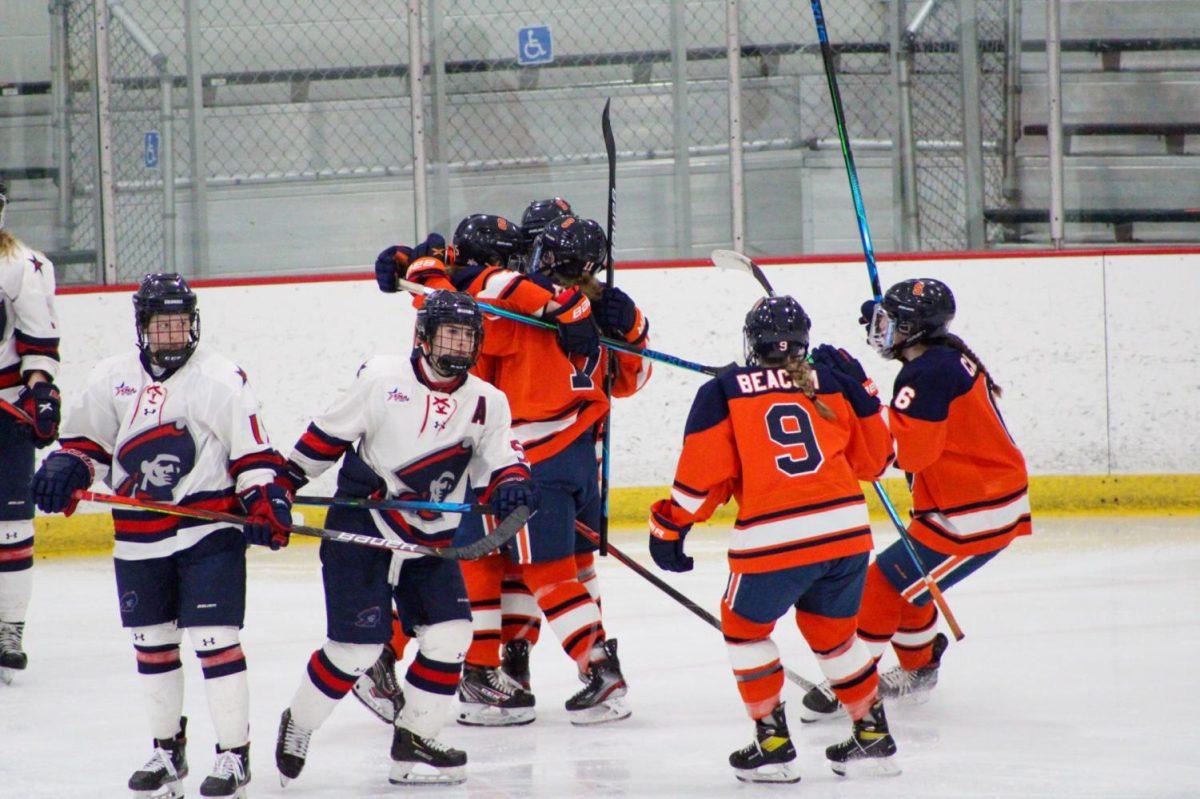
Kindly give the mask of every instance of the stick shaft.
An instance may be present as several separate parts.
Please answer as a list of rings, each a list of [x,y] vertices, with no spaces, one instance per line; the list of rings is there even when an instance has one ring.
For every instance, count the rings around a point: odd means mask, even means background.
[[[604,390],[608,408],[603,419],[603,430],[601,454],[601,511],[599,537],[599,552],[602,557],[608,555],[609,509],[612,420],[612,391],[618,362],[610,348],[607,354]],[[606,246],[606,290],[612,290],[615,279],[615,268],[613,256],[613,239],[615,227],[616,193],[616,149],[610,114],[611,98],[606,101],[602,114],[602,131],[608,162],[608,196]]]

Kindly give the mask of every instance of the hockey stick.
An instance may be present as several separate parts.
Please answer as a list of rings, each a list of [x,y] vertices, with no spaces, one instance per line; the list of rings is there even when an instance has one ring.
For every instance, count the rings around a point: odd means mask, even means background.
[[[530,515],[528,508],[520,505],[490,533],[479,540],[463,547],[431,547],[356,533],[299,525],[293,526],[292,533],[339,543],[347,543],[416,556],[428,556],[456,560],[474,560],[491,552],[513,538],[525,524]],[[198,508],[190,508],[115,495],[80,490],[73,493],[77,501],[88,501],[112,505],[129,507],[182,517],[222,522],[241,527],[248,519],[234,514]]]
[[[856,216],[862,248],[874,298],[878,303],[882,298],[882,291],[865,209],[849,140],[843,107],[838,86],[833,56],[820,0],[811,0],[811,4],[839,138]],[[882,503],[892,520],[913,563],[921,574],[926,588],[938,608],[944,616],[956,640],[963,640],[964,634],[937,584],[931,577],[921,561],[902,521],[880,483],[876,481],[873,485]]]
[[[913,563],[921,574],[925,585],[935,603],[946,619],[948,625],[957,640],[962,640],[964,636],[938,585],[932,579],[920,560],[901,519],[880,481],[873,481],[872,486],[896,529]],[[723,270],[739,272],[752,276],[767,292],[769,296],[775,296],[775,292],[762,271],[754,261],[743,254],[726,250],[716,250],[710,255],[714,265]]]
[[[695,615],[718,631],[723,633],[720,621],[707,611],[642,565],[611,544],[608,549],[616,559],[665,593]],[[788,679],[805,690],[811,690],[816,685],[784,666],[783,671]],[[576,520],[576,531],[594,544],[599,544],[599,535],[582,522]]]
[[[599,340],[601,345],[610,349],[708,375],[717,377],[730,366],[717,367],[698,363],[650,349],[638,349],[622,342],[602,336]],[[478,307],[486,313],[548,330],[557,330],[557,325],[547,321],[508,310],[476,300]],[[419,295],[426,294],[433,290],[420,284],[401,278],[397,280],[399,287]]]
[[[26,413],[21,409],[14,405],[6,401],[0,399],[0,409],[9,414],[22,423],[34,427],[36,426],[34,420]]]
[[[427,501],[405,500],[377,500],[342,497],[323,497],[304,495],[299,495],[294,498],[294,504],[313,506],[345,507],[368,510],[431,511],[435,512],[464,514],[475,513],[490,515],[495,513],[490,505],[481,503],[446,503]]]
[[[599,539],[599,555],[608,556],[609,504],[612,413],[612,389],[618,364],[610,348],[608,352],[604,385],[605,396],[608,406],[604,419],[601,458],[601,509]],[[611,98],[607,98],[602,114],[601,124],[608,164],[608,196],[606,250],[606,289],[611,291],[614,285],[613,239],[615,223],[616,187],[616,148],[610,115]]]

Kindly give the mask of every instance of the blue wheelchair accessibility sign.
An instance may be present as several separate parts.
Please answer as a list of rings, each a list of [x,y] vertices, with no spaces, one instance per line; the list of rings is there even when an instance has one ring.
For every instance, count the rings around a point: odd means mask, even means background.
[[[158,131],[148,131],[144,133],[143,152],[144,167],[148,169],[158,168],[159,164],[160,141]]]
[[[535,65],[553,62],[553,52],[551,31],[549,26],[532,26],[518,29],[518,64],[523,65]]]

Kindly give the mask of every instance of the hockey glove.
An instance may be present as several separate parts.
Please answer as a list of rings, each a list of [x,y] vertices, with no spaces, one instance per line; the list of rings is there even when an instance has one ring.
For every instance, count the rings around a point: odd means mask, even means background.
[[[532,480],[524,479],[510,479],[497,485],[492,492],[490,502],[497,520],[505,518],[519,506],[525,505],[532,515],[540,505],[540,492],[537,486]]]
[[[591,314],[591,305],[588,299],[579,289],[571,288],[561,292],[553,298],[559,306],[556,310],[546,313],[544,317],[558,325],[557,332],[559,344],[565,353],[593,357],[599,353],[599,334]]]
[[[638,324],[638,310],[636,304],[625,292],[615,287],[610,288],[606,287],[600,297],[593,305],[593,313],[604,334],[614,338],[627,339]]]
[[[694,560],[684,553],[684,541],[692,525],[678,525],[668,519],[667,514],[672,500],[660,500],[651,507],[649,522],[650,531],[649,548],[652,559],[663,570],[677,572],[687,572],[694,568]]]
[[[380,499],[386,495],[387,490],[385,480],[366,463],[358,453],[351,449],[345,452],[342,465],[337,476],[337,494],[345,497]]]
[[[52,382],[39,382],[30,387],[24,388],[18,397],[17,406],[27,414],[33,421],[32,435],[35,446],[40,449],[56,441],[61,414],[61,400],[58,388]]]
[[[393,293],[398,291],[398,278],[405,277],[408,266],[412,259],[412,249],[403,245],[392,245],[377,255],[375,263],[375,276],[380,290],[386,293]]]
[[[291,500],[284,488],[274,482],[250,487],[239,494],[239,499],[247,517],[243,527],[243,533],[248,543],[269,547],[274,550],[287,546],[292,525],[291,512]]]
[[[862,418],[873,415],[880,406],[877,389],[873,380],[867,376],[861,364],[846,351],[824,343],[812,350],[810,356],[815,365],[825,368],[838,382],[838,386],[841,392],[855,410],[856,415]]]
[[[290,459],[285,462],[285,471],[281,474],[277,476],[275,482],[281,486],[293,496],[309,482],[307,476],[301,467]]]
[[[69,517],[74,511],[78,502],[73,495],[75,491],[87,489],[93,481],[94,475],[90,461],[78,453],[68,450],[60,450],[50,454],[41,465],[34,477],[32,487],[32,496],[37,507],[45,513],[56,513],[60,512]]]

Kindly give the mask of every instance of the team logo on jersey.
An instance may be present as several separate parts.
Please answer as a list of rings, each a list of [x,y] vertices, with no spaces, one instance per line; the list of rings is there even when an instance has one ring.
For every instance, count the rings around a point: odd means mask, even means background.
[[[360,628],[373,628],[379,625],[382,615],[381,610],[379,606],[373,606],[359,612],[356,617],[354,625]]]
[[[386,401],[393,402],[406,402],[410,401],[410,397],[404,393],[398,388],[398,387],[394,387],[388,391]]]
[[[118,451],[117,460],[128,476],[117,489],[117,494],[154,500],[173,501],[175,487],[195,467],[196,447],[192,437],[183,422],[175,421],[145,430],[124,443]]]
[[[432,453],[393,472],[402,484],[402,490],[396,495],[399,500],[443,502],[455,491],[467,469],[473,454],[471,447],[462,441],[452,446]],[[439,519],[442,514],[431,511],[419,511],[418,516],[427,521]]]
[[[114,387],[114,396],[121,397],[130,396],[136,393],[138,389],[127,385],[123,380],[119,385]]]

